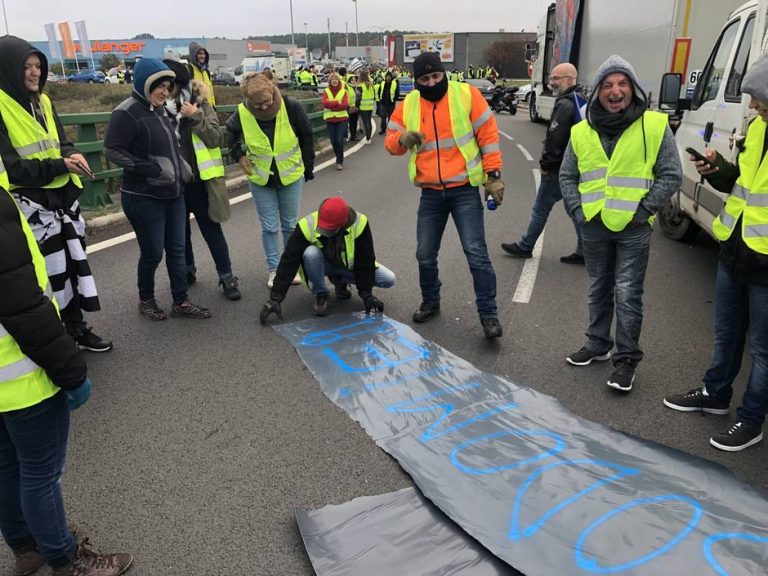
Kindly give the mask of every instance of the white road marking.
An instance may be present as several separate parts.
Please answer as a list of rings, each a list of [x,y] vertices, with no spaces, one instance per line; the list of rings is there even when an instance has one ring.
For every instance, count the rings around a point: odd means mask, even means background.
[[[86,253],[90,254],[127,242],[136,238],[135,232],[130,232],[86,247]],[[252,197],[250,192],[230,199],[230,205],[234,205],[249,199]],[[345,157],[359,151],[365,144],[365,139],[361,141],[349,149],[345,151]],[[336,164],[335,157],[326,161],[315,167],[315,172]],[[238,183],[243,182],[247,179],[243,176],[235,179]],[[190,217],[194,218],[194,214]]]
[[[531,298],[537,275],[544,241],[545,231],[542,231],[532,252],[532,258],[526,259],[512,301],[519,303],[529,303]],[[536,191],[538,191],[541,177],[539,169],[532,169]]]
[[[498,130],[499,133],[506,138],[511,141],[514,141],[514,138],[510,135],[500,130]]]
[[[517,144],[517,146],[526,159],[526,160],[530,161],[534,161],[534,159],[524,146],[520,145],[522,144]]]

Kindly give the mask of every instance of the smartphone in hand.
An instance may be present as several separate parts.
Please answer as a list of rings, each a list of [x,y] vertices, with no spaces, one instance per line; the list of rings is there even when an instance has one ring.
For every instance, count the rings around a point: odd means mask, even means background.
[[[95,176],[93,172],[83,163],[78,161],[77,164],[80,169],[84,172],[93,180]]]
[[[714,167],[709,158],[692,147],[688,147],[684,150],[692,156],[698,161],[702,161],[710,168]]]

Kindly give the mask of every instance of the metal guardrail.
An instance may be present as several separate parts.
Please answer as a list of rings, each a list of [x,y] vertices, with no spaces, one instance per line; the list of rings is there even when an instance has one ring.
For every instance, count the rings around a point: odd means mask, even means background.
[[[113,204],[110,193],[115,186],[116,180],[122,176],[122,168],[109,168],[103,153],[103,141],[98,138],[97,125],[109,123],[111,112],[62,114],[60,118],[64,126],[77,126],[75,146],[86,158],[94,174],[94,179],[83,178],[84,191],[80,199],[80,204],[83,209],[89,210],[102,209]],[[325,133],[326,125],[322,118],[323,114],[322,110],[309,112],[321,102],[320,98],[298,100],[307,112],[315,139],[321,134]],[[220,113],[233,113],[238,105],[221,105],[215,109]],[[227,148],[221,148],[224,155],[225,163],[229,163],[229,157]]]

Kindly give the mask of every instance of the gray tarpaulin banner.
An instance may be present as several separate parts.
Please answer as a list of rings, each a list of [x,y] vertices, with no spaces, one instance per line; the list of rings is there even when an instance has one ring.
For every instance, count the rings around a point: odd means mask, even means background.
[[[327,506],[315,511],[298,510],[296,514],[298,525],[315,572],[320,576],[444,576],[449,575],[472,576],[519,576],[519,573],[492,555],[451,521],[412,487],[392,493],[358,498],[347,503]]]
[[[768,563],[768,496],[740,480],[724,468],[697,457],[627,435],[577,417],[552,398],[482,371],[432,342],[423,339],[409,327],[381,315],[344,314],[274,327],[294,346],[320,384],[324,393],[362,426],[380,447],[397,459],[427,497],[464,530],[500,558],[529,576],[612,574],[650,575],[711,574],[763,574]]]

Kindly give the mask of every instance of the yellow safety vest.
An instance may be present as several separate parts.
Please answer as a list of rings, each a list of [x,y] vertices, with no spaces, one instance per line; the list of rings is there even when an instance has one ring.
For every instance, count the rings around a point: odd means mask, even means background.
[[[377,103],[382,100],[385,81],[382,81],[374,86],[375,92],[375,99]],[[397,87],[396,80],[393,79],[390,85],[390,98],[393,104],[395,100]]]
[[[357,107],[357,97],[355,88],[351,86],[347,87],[348,99],[348,105],[351,109]]]
[[[201,81],[209,87],[210,93],[208,100],[211,105],[215,107],[215,101],[214,88],[210,74],[208,71],[203,71],[193,64],[191,66],[193,75],[193,79]]]
[[[342,255],[342,260],[346,269],[352,271],[354,267],[355,241],[362,233],[368,221],[367,216],[361,213],[357,212],[355,221],[347,228],[347,233],[345,236],[345,251]],[[298,224],[303,234],[307,241],[316,246],[322,249],[323,245],[320,239],[320,235],[317,230],[318,211],[316,211],[301,219]]]
[[[348,110],[334,111],[324,108],[323,119],[326,120],[333,118],[337,118],[348,119]],[[341,87],[334,97],[330,89],[331,88],[326,88],[324,92],[327,99],[339,102],[341,102],[346,91],[346,89]]]
[[[299,76],[300,78],[300,84],[303,85],[307,85],[307,86],[312,84],[312,75],[309,71],[305,70],[302,70]]]
[[[26,408],[37,404],[55,395],[60,389],[51,381],[46,372],[23,353],[16,342],[0,323],[0,413]],[[34,236],[26,220],[19,210],[19,217],[31,254],[39,287],[56,306],[46,272],[45,262]],[[7,177],[2,176],[6,173],[0,161],[0,187],[7,187],[8,183]],[[6,191],[0,191],[0,194],[10,194]]]
[[[29,110],[25,110],[19,103],[0,89],[0,113],[7,128],[12,145],[21,159],[32,160],[61,159],[60,140],[58,133],[51,103],[47,95],[40,93],[40,104],[45,120],[47,130],[33,117]],[[83,187],[80,179],[76,174],[66,173],[54,178],[50,183],[39,187],[47,189],[61,188],[71,180],[79,189]],[[9,187],[12,190],[23,186],[11,182]]]
[[[449,81],[448,96],[448,101],[452,132],[454,141],[453,145],[458,147],[466,163],[468,180],[472,186],[480,186],[485,180],[481,152],[474,135],[474,131],[470,118],[472,107],[472,98],[470,85]],[[403,117],[406,123],[406,130],[418,132],[422,132],[421,125],[421,97],[419,92],[415,90],[407,95],[403,103]],[[411,152],[409,164],[409,178],[414,183],[417,171],[416,164],[416,155],[437,148],[439,143],[435,140],[426,143],[418,152]],[[461,174],[461,181],[466,180]]]
[[[762,254],[768,254],[768,164],[762,154],[765,140],[766,123],[759,115],[749,126],[744,148],[738,159],[740,174],[721,212],[713,223],[713,232],[719,240],[724,241],[730,237],[740,217],[742,218],[742,236],[745,243],[749,248]]]
[[[586,122],[580,122],[571,128],[571,145],[577,158],[580,177],[579,189],[583,213],[588,222],[599,213],[605,226],[615,232],[623,230],[632,219],[642,200],[648,193],[654,182],[653,170],[668,123],[668,117],[662,113],[647,111],[624,131],[620,137],[609,160],[596,131]]]
[[[2,190],[9,191],[10,185],[8,174],[5,168],[1,158],[0,159],[0,187]]]
[[[276,163],[280,179],[283,185],[287,186],[299,180],[304,174],[304,168],[299,141],[291,126],[284,101],[281,101],[281,106],[276,118],[274,137],[274,145],[270,144],[269,139],[261,129],[253,114],[241,103],[238,107],[248,157],[253,165],[253,173],[248,176],[249,180],[260,186],[264,186],[268,182],[273,159]]]
[[[196,161],[201,180],[205,181],[215,178],[225,176],[225,168],[220,147],[207,148],[201,138],[192,133],[192,140],[195,153]]]
[[[375,94],[374,85],[367,86],[364,82],[361,86],[361,99],[359,107],[360,111],[373,111],[375,106]]]

